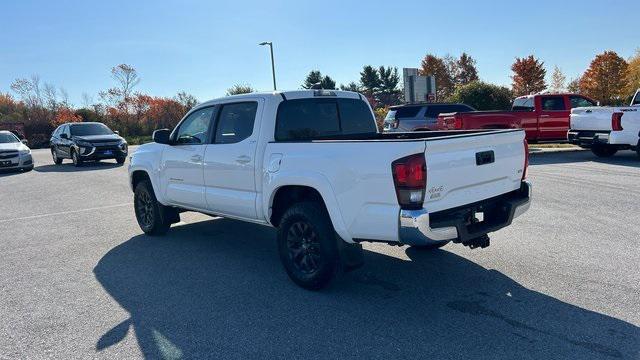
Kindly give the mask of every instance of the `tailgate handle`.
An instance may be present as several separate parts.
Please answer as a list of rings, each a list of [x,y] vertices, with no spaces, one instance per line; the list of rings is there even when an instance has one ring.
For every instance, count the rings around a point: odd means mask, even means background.
[[[478,166],[493,163],[495,162],[495,157],[494,152],[495,151],[492,150],[488,151],[480,152],[476,153],[476,163]]]

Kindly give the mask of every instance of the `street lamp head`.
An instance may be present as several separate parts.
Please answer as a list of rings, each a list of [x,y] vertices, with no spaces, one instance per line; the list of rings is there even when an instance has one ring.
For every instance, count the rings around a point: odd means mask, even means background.
[[[258,44],[262,46],[266,45],[270,45],[273,43],[269,42],[262,42]]]

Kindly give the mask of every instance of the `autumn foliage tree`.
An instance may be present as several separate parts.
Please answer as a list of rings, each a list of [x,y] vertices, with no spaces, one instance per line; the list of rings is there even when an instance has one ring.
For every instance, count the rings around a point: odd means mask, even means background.
[[[604,105],[615,105],[622,104],[627,97],[627,70],[628,66],[627,62],[614,51],[605,51],[594,58],[586,72],[582,76],[580,82],[580,88],[583,94],[600,101]]]
[[[553,70],[551,78],[550,89],[552,92],[559,93],[563,92],[565,89],[566,76],[563,73],[560,68],[556,65]]]
[[[626,78],[627,86],[625,93],[632,97],[636,90],[640,89],[640,49],[638,49],[634,55],[628,60],[628,65]]]
[[[439,101],[445,100],[450,97],[454,90],[454,81],[450,67],[444,59],[428,53],[423,59],[419,71],[420,75],[427,76],[434,76],[436,81],[436,95]]]
[[[463,52],[459,58],[455,61],[453,78],[456,86],[460,86],[468,84],[479,80],[478,71],[476,67],[476,61],[469,55]]]
[[[537,59],[532,55],[527,56],[529,57],[517,58],[510,69],[513,71],[512,80],[512,90],[515,96],[527,95],[540,92],[547,88],[545,81],[546,71],[544,67],[544,62]]]

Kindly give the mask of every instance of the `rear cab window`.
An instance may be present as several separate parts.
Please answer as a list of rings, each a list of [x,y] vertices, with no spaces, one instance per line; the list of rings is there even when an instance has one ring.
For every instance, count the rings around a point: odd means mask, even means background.
[[[375,121],[370,109],[365,102],[359,99],[333,98],[306,98],[304,99],[295,99],[283,101],[279,106],[276,121],[275,140],[280,141],[310,140],[337,137],[344,135],[361,135],[377,133]]]
[[[571,107],[572,109],[578,107],[586,107],[597,106],[595,105],[597,104],[590,100],[580,96],[571,96],[570,99]]]
[[[516,98],[513,103],[512,107],[512,111],[528,111],[533,112],[535,109],[533,97],[526,97],[524,98]]]

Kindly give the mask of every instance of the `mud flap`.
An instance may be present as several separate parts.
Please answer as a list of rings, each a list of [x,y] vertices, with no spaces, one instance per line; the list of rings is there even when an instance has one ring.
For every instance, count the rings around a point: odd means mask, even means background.
[[[336,235],[337,245],[338,250],[341,263],[341,270],[344,272],[349,272],[359,268],[364,264],[364,256],[363,249],[361,244],[352,244],[346,242]]]

